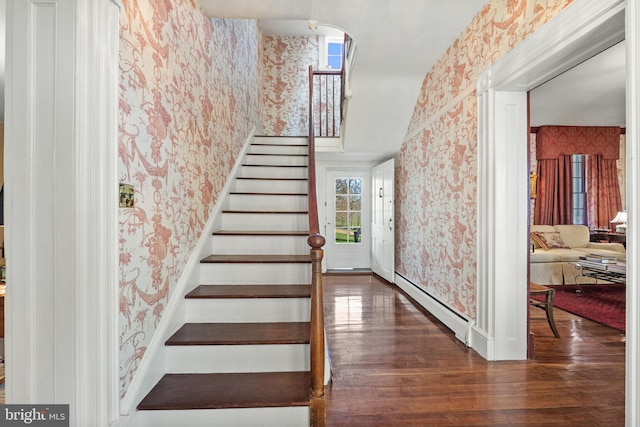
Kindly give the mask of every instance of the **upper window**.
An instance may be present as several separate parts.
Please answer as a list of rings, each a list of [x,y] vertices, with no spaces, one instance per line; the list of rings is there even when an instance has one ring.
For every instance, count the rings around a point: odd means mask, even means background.
[[[324,64],[325,64],[326,68],[337,70],[342,69],[342,65],[344,49],[344,39],[342,38],[327,37],[325,40],[325,52],[326,52]]]

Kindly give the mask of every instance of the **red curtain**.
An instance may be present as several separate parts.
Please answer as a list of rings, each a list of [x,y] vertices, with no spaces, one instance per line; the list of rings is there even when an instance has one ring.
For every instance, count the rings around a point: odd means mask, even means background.
[[[588,213],[588,224],[591,229],[598,228],[608,229],[611,225],[610,222],[622,208],[621,195],[618,181],[616,160],[609,159],[605,159],[600,155],[592,155],[588,157],[587,171]]]
[[[536,156],[538,163],[537,175],[538,181],[533,223],[551,225],[572,223],[571,206],[571,155],[576,154],[588,155],[590,159],[587,166],[588,188],[588,216],[589,226],[593,228],[609,228],[609,222],[621,207],[621,198],[618,183],[616,161],[619,157],[620,127],[541,126],[538,130],[536,141]]]
[[[571,155],[565,155],[555,159],[546,159],[538,160],[537,174],[538,178],[536,200],[534,212],[534,224],[546,225],[571,224],[572,219],[571,204]]]

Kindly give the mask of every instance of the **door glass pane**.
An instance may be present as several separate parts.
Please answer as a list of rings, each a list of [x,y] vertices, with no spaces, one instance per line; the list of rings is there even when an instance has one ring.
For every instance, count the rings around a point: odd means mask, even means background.
[[[353,195],[349,196],[349,208],[350,210],[361,211],[361,200],[362,196],[360,195]]]
[[[335,242],[347,244],[352,243],[360,243],[362,240],[361,215],[362,217],[362,178],[350,177],[348,178],[340,178],[335,180]]]
[[[348,192],[351,194],[361,194],[362,192],[362,181],[359,177],[354,179],[350,179],[349,182],[350,191]]]
[[[336,211],[344,211],[348,210],[348,205],[347,201],[349,196],[345,195],[336,195]]]
[[[336,179],[336,183],[335,190],[336,194],[347,194],[348,192],[348,187],[347,183],[348,183],[347,179]]]

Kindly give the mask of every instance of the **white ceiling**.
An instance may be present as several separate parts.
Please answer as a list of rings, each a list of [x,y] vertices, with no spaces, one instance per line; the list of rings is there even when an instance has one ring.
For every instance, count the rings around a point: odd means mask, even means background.
[[[530,116],[531,126],[554,125],[599,126],[616,126],[625,127],[625,45],[623,41],[573,68],[535,89],[530,92],[530,103],[531,111]]]
[[[210,16],[245,18],[260,18],[263,31],[273,34],[306,35],[312,33],[308,28],[308,19],[320,21],[316,34],[332,35],[332,26],[346,30],[358,43],[358,57],[352,80],[353,94],[349,108],[349,125],[345,136],[349,158],[367,160],[389,157],[399,150],[425,74],[444,51],[457,37],[487,0],[459,0],[455,2],[435,0],[393,0],[370,0],[272,0],[268,2],[261,0],[199,0],[202,7]],[[624,41],[531,91],[531,125],[606,125],[625,126],[625,48]],[[5,64],[6,0],[0,0],[0,100],[4,99]],[[0,122],[4,122],[4,102],[0,102]]]
[[[345,150],[350,153],[350,157],[365,160],[377,160],[392,156],[399,150],[404,137],[425,75],[444,52],[462,32],[488,0],[348,0],[199,0],[201,8],[211,17],[292,20],[306,21],[315,20],[321,25],[336,27],[348,33],[354,40],[357,47],[357,59],[353,69],[351,82],[352,96],[349,102],[347,123],[344,135]],[[303,34],[309,34],[306,25],[301,25]]]

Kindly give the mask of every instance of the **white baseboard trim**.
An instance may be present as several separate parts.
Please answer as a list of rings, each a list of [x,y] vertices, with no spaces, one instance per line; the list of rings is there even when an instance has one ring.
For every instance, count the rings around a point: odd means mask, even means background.
[[[395,273],[395,284],[407,294],[416,302],[423,307],[447,327],[454,332],[456,338],[467,345],[470,345],[469,338],[469,330],[474,323],[473,320],[457,312],[446,304],[438,300],[398,273]]]
[[[468,345],[476,351],[482,357],[487,360],[495,360],[495,356],[493,351],[494,347],[494,339],[487,336],[485,332],[481,329],[477,327],[474,322],[470,329],[469,340]]]
[[[174,290],[171,294],[160,322],[152,338],[124,397],[121,402],[120,411],[121,415],[130,415],[140,401],[165,373],[165,341],[183,324],[184,313],[180,314],[180,310],[184,310],[184,295],[189,292],[199,284],[200,278],[200,260],[210,254],[210,238],[216,226],[231,186],[239,171],[255,133],[254,127],[245,141],[242,149],[237,158],[234,166],[227,178],[226,182],[217,199],[201,235],[194,249]]]

